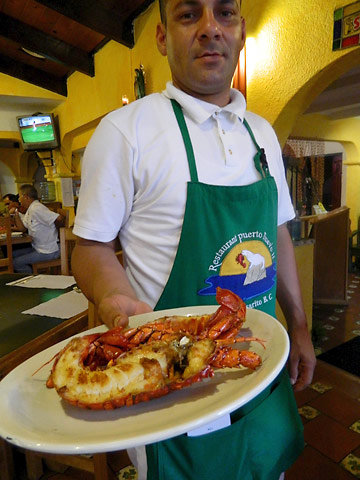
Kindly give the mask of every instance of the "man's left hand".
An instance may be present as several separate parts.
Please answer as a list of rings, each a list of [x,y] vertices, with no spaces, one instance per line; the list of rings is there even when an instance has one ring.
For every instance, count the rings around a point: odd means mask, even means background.
[[[309,386],[312,381],[314,371],[316,364],[316,359],[313,346],[309,332],[306,327],[301,328],[297,327],[290,335],[290,354],[288,362],[288,368],[291,382],[295,391],[300,391]]]

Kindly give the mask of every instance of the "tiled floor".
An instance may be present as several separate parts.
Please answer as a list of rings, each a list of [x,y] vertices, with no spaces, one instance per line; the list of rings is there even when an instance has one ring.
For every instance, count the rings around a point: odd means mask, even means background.
[[[348,288],[347,293],[349,302],[347,306],[321,305],[315,305],[313,311],[313,340],[318,354],[324,352],[353,338],[360,335],[360,273],[351,273],[348,279]]]
[[[286,480],[353,480],[360,477],[360,378],[323,362],[318,360],[312,385],[302,392],[296,393],[296,399],[304,426],[304,433],[306,445],[303,453],[286,474]],[[319,354],[360,335],[360,274],[350,274],[348,285],[348,299],[349,303],[346,307],[332,306],[314,306],[313,318],[316,352]]]
[[[296,399],[304,426],[304,433],[306,445],[302,454],[291,468],[286,472],[285,480],[353,480],[360,477],[360,377],[354,376],[344,371],[318,360],[312,385],[303,391],[296,394]],[[349,279],[348,296],[349,303],[347,307],[327,306],[314,307],[314,343],[318,354],[326,351],[360,334],[360,274],[350,274]],[[65,480],[92,480],[94,475],[70,468],[61,473],[48,470],[40,479]],[[110,469],[113,473],[110,479],[136,479],[136,473],[132,467],[119,471],[115,454],[110,459]],[[28,480],[24,468],[21,469],[22,460],[20,454],[16,480]]]
[[[303,391],[296,394],[296,399],[304,426],[304,434],[306,445],[303,453],[291,468],[286,473],[285,480],[353,480],[360,477],[360,378],[347,373],[319,360],[318,360],[312,385]]]

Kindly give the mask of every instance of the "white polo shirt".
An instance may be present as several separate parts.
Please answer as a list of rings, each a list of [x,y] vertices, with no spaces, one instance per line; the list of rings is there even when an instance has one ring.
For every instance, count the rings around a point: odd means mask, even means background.
[[[57,241],[58,239],[58,233],[54,222],[60,214],[51,211],[37,200],[34,200],[30,205],[26,212],[21,219],[24,225],[28,230],[29,235],[32,237],[32,246],[37,252],[46,254],[56,252],[59,248]]]
[[[163,290],[171,270],[178,246],[185,208],[187,183],[191,179],[183,140],[169,98],[175,98],[182,106],[192,143],[200,182],[217,185],[247,185],[259,180],[260,176],[255,168],[253,160],[256,149],[243,123],[244,115],[251,127],[259,146],[265,149],[270,172],[275,178],[279,196],[278,221],[279,225],[293,218],[294,214],[284,173],[281,150],[272,127],[265,119],[246,111],[245,99],[239,91],[231,90],[231,103],[222,108],[191,97],[168,83],[166,91],[160,94],[153,94],[108,114],[99,124],[87,147],[82,163],[82,179],[74,231],[76,235],[88,239],[105,242],[114,239],[120,230],[120,240],[123,248],[127,274],[139,298],[154,306]]]

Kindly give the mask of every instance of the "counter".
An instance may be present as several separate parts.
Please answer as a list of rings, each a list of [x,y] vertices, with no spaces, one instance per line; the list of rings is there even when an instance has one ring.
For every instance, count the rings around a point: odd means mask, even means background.
[[[314,253],[314,249],[315,239],[303,239],[298,241],[293,242],[297,267],[304,305],[309,331],[311,331],[312,325],[313,295],[313,275]],[[276,313],[277,317],[286,328],[286,323],[284,315],[278,303],[276,305]]]

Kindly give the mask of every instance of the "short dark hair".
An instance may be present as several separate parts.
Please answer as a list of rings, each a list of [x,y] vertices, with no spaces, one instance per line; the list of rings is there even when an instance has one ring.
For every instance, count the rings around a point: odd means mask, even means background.
[[[37,191],[33,185],[29,184],[25,184],[21,186],[19,190],[24,195],[26,195],[31,198],[35,200],[39,199],[38,198],[38,194]]]
[[[165,26],[166,24],[166,1],[168,0],[159,0],[160,15],[161,21]]]
[[[19,200],[19,196],[14,194],[9,193],[5,195],[1,198],[4,200],[6,200],[7,197],[11,202],[18,202]]]

